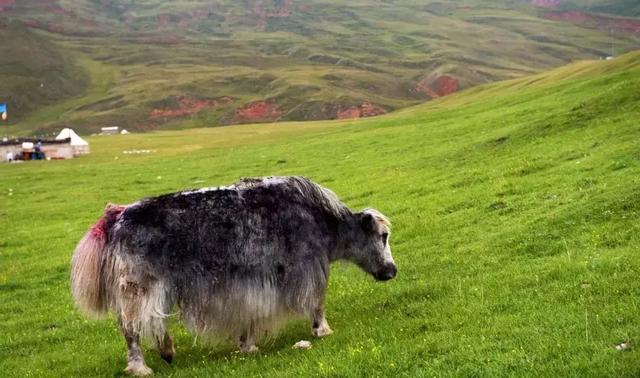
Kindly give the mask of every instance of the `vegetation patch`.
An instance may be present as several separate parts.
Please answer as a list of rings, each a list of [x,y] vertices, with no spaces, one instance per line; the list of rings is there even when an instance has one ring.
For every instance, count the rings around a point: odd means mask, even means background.
[[[110,203],[127,204],[145,197],[191,188],[227,185],[242,177],[274,175],[305,175],[331,189],[354,210],[374,206],[390,217],[394,225],[389,241],[398,267],[398,278],[380,285],[351,264],[333,264],[326,299],[326,316],[335,334],[321,340],[311,338],[308,321],[294,321],[252,355],[237,354],[232,343],[207,344],[192,335],[178,322],[179,310],[171,311],[169,322],[177,353],[170,366],[159,357],[151,343],[142,343],[149,365],[158,377],[229,376],[394,376],[556,376],[639,377],[640,308],[638,303],[640,231],[640,108],[635,101],[640,85],[640,52],[605,61],[578,62],[552,71],[463,91],[414,107],[372,118],[342,121],[296,122],[88,137],[93,153],[74,160],[0,164],[0,318],[2,322],[0,370],[4,376],[120,376],[126,349],[113,318],[88,321],[75,310],[69,292],[69,261],[74,246]],[[573,109],[584,103],[592,106],[587,127],[569,127]],[[86,65],[107,84],[110,71],[101,66]],[[303,351],[290,348],[300,340],[311,340],[313,348]],[[205,127],[205,110],[189,120]],[[154,154],[126,154],[122,151],[154,149]],[[507,136],[509,140],[494,149],[487,145]],[[329,102],[318,101],[314,106],[336,110]],[[526,175],[518,172],[528,166],[535,168]]]
[[[603,30],[614,30],[632,33],[640,33],[640,20],[636,19],[615,17],[608,17],[589,13],[581,11],[559,11],[557,12],[550,12],[545,14],[544,17],[550,20],[568,22],[596,27]]]
[[[11,53],[0,56],[4,80],[0,95],[11,106],[11,135],[53,133],[63,124],[91,134],[106,126],[118,125],[140,131],[156,129],[197,127],[194,117],[210,126],[251,122],[254,117],[235,117],[236,106],[229,105],[199,111],[152,105],[174,94],[203,99],[234,97],[240,105],[267,100],[276,104],[284,120],[315,120],[336,118],[339,111],[368,102],[388,111],[439,98],[475,85],[527,75],[579,59],[597,59],[612,54],[610,41],[614,41],[614,55],[640,47],[637,29],[639,6],[630,0],[563,1],[552,9],[553,2],[505,2],[469,0],[454,3],[436,2],[425,4],[410,2],[381,3],[370,0],[355,2],[318,1],[295,2],[278,0],[248,1],[219,0],[213,5],[195,1],[185,2],[109,0],[37,1],[14,2],[5,0],[0,4],[0,26],[0,35]],[[314,93],[287,90],[302,86],[317,87]],[[562,17],[563,12],[581,12],[579,22],[569,22],[572,13]],[[149,119],[152,112],[165,114]]]

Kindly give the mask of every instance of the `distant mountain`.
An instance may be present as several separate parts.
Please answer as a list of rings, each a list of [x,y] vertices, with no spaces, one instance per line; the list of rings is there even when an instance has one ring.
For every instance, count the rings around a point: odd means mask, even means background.
[[[358,0],[350,1],[316,0],[300,1],[286,0],[146,1],[112,0],[20,1],[0,0],[0,20],[28,28],[66,62],[64,72],[83,70],[72,89],[83,93],[70,97],[68,89],[55,98],[34,99],[29,106],[17,105],[17,133],[70,125],[87,132],[114,125],[141,130],[289,120],[307,120],[374,116],[483,83],[516,77],[560,65],[575,59],[596,59],[640,47],[640,19],[610,15],[626,13],[612,1],[593,1],[587,6],[556,0],[423,2],[403,0]],[[45,87],[52,84],[45,68],[30,76],[42,80]],[[35,59],[28,55],[13,63],[16,67]],[[24,91],[14,88],[10,96],[21,97]],[[90,76],[90,83],[85,89],[83,76]],[[69,76],[57,75],[54,83]]]

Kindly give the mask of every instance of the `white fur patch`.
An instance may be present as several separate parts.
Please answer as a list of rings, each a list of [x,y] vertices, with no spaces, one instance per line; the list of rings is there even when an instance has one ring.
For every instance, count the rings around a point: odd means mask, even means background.
[[[205,193],[213,191],[230,190],[236,189],[235,188],[234,184],[230,186],[226,186],[210,187],[201,188],[196,190],[184,191],[177,193],[176,196],[185,195],[197,194],[201,193]]]
[[[279,185],[285,183],[286,181],[284,178],[280,177],[265,177],[267,178],[263,178],[262,181],[265,185],[269,186],[270,185]]]
[[[383,252],[383,257],[385,262],[395,264],[395,262],[393,258],[391,253],[391,249],[388,240],[384,251]]]

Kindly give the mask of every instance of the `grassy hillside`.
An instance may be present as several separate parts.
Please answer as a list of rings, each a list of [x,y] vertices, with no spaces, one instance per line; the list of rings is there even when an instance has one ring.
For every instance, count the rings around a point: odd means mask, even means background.
[[[58,51],[57,47],[45,38],[41,37],[19,22],[10,22],[0,18],[0,38],[2,49],[0,56],[0,102],[9,104],[9,113],[12,121],[24,119],[26,114],[43,106],[58,102],[63,99],[83,93],[88,81],[88,75],[74,64],[72,60],[65,57],[63,52]]]
[[[558,6],[564,9],[573,10],[578,9],[594,12],[614,14],[619,16],[632,17],[640,17],[640,4],[634,0],[605,0],[583,1],[574,1],[568,0],[559,2]]]
[[[367,120],[257,125],[91,138],[92,155],[74,160],[0,165],[0,201],[0,370],[7,376],[114,376],[125,366],[124,345],[113,320],[87,321],[73,309],[68,290],[69,260],[73,247],[107,202],[130,203],[142,197],[187,188],[226,184],[242,176],[301,173],[331,188],[355,210],[372,205],[389,215],[394,222],[391,243],[400,270],[397,279],[381,285],[348,264],[333,266],[327,305],[328,320],[336,332],[307,351],[291,350],[292,343],[310,337],[307,323],[294,322],[255,356],[236,355],[232,345],[207,346],[184,331],[174,318],[172,328],[179,354],[169,367],[147,346],[147,361],[159,376],[511,376],[639,376],[637,343],[640,338],[639,230],[640,52],[609,61],[581,62],[546,73],[480,87],[382,117]],[[631,342],[631,349],[620,353],[614,347],[621,342]],[[151,154],[124,154],[139,149],[152,149]]]
[[[70,125],[84,133],[96,132],[102,126],[118,125],[129,129],[146,130],[258,122],[366,117],[413,105],[475,85],[527,75],[579,59],[609,56],[613,39],[616,54],[640,47],[640,21],[602,15],[581,17],[562,8],[535,7],[531,1],[482,1],[430,2],[361,0],[348,2],[332,0],[296,1],[271,0],[219,1],[108,1],[68,0],[48,1],[24,0],[0,10],[0,19],[21,20],[91,75],[91,84],[84,95],[46,107],[47,102],[34,102],[38,108],[16,108],[22,120],[13,126],[14,133],[39,133]]]

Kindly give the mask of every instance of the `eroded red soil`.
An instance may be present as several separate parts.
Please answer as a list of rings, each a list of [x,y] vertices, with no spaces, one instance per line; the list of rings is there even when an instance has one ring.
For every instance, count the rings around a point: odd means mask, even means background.
[[[279,110],[275,104],[264,101],[257,101],[245,105],[237,109],[234,119],[236,122],[251,121],[255,121],[276,120],[282,115],[282,111]]]
[[[427,77],[416,84],[415,89],[417,92],[422,93],[432,98],[437,98],[449,95],[459,90],[459,83],[457,79],[449,75],[442,75],[435,77]]]
[[[375,116],[385,114],[386,110],[380,106],[367,102],[357,106],[351,106],[345,109],[338,111],[336,118],[339,119],[343,119],[362,118]]]
[[[178,106],[171,108],[154,109],[150,112],[149,117],[151,119],[182,117],[198,113],[204,110],[216,108],[233,102],[233,98],[225,96],[212,99],[201,99],[191,96],[180,96],[176,98]]]

